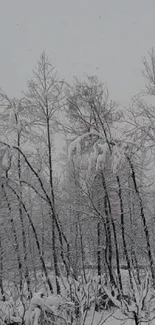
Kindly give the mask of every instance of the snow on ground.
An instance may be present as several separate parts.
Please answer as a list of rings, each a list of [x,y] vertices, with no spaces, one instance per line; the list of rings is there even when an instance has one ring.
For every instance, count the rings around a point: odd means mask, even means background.
[[[122,325],[135,325],[135,322],[132,320],[128,319],[123,316],[119,310],[114,311],[114,310],[110,312],[96,313],[95,312],[94,319],[92,313],[89,314],[85,323],[85,325]],[[155,320],[151,322],[150,323],[149,325],[155,325]],[[143,322],[143,325],[148,324],[148,322]]]
[[[91,309],[88,313],[84,323],[82,320],[82,325],[103,325],[101,324],[110,325],[124,325],[122,324],[131,325],[135,325],[134,321],[126,318],[117,308],[109,310],[111,311],[94,312],[94,308],[93,305]],[[68,300],[70,299],[70,295],[68,295],[70,286],[73,280],[74,279],[67,278],[62,276],[60,282],[62,293],[62,297]],[[36,289],[34,285],[34,291],[37,292],[41,290],[45,293],[48,297],[50,294],[45,283],[46,282],[42,273],[38,271],[37,274],[38,280],[38,284]],[[88,272],[88,279],[90,276],[91,284],[94,284],[91,291],[90,287],[88,282],[89,292],[90,295],[94,294],[95,287],[95,283],[98,283],[98,278],[95,271],[93,270]],[[16,296],[17,294],[15,291],[14,284],[6,281],[4,286],[6,292],[12,296],[16,300],[18,300]],[[82,279],[79,275],[79,282],[74,281],[74,287],[76,288],[80,303],[85,303],[80,299],[83,295],[83,290],[87,292],[86,284],[84,287],[80,287],[82,291],[79,291],[78,288],[79,284],[82,283]],[[122,277],[123,281],[123,286],[128,292],[129,284],[128,270],[121,270]],[[55,289],[55,278],[53,273],[51,272],[49,277]],[[148,324],[151,325],[155,325],[155,320],[154,320]],[[22,312],[20,313],[19,306],[18,305],[18,311],[20,315]],[[144,325],[149,323],[147,322],[143,322]],[[81,323],[78,324],[81,325]]]

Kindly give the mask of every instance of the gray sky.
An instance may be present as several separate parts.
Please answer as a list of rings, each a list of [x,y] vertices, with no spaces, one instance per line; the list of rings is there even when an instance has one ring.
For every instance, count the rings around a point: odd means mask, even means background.
[[[25,81],[29,77],[43,49],[45,49],[53,64],[57,69],[61,77],[65,77],[69,83],[74,75],[82,77],[84,73],[91,75],[97,74],[102,81],[106,81],[112,98],[123,104],[130,102],[130,97],[139,91],[143,86],[144,81],[141,75],[142,64],[141,60],[155,44],[155,0],[0,0],[0,38],[1,42],[0,59],[0,85],[12,96],[16,96],[20,95],[21,90],[25,88]]]

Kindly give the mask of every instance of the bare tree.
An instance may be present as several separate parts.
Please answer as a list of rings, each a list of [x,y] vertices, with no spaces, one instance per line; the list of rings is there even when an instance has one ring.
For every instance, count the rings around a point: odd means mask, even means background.
[[[108,91],[104,85],[99,82],[97,78],[93,77],[88,77],[87,82],[80,82],[76,80],[74,87],[68,91],[68,100],[67,115],[70,123],[73,123],[67,126],[67,130],[69,130],[69,134],[75,137],[79,137],[78,141],[75,140],[71,146],[71,152],[78,150],[78,145],[80,142],[80,147],[81,153],[90,152],[95,143],[101,145],[102,145],[102,141],[108,145],[110,153],[113,150],[111,145],[112,139],[113,125],[114,121],[119,120],[120,116],[116,103],[109,101]],[[122,290],[121,278],[119,262],[119,255],[117,238],[117,234],[110,201],[105,179],[103,171],[102,173],[102,182],[106,198],[107,207],[105,211],[107,211],[107,216],[112,227],[115,245],[116,262],[120,288]],[[109,240],[110,245],[110,234],[108,234]],[[77,143],[77,146],[74,147],[74,143]],[[112,257],[109,254],[110,261]],[[111,271],[111,280],[113,277]]]
[[[28,81],[28,90],[25,94],[25,103],[26,109],[29,115],[33,128],[34,139],[37,141],[41,141],[45,147],[45,151],[47,156],[47,169],[49,181],[50,195],[51,220],[52,222],[52,234],[53,256],[53,260],[56,279],[57,292],[60,293],[60,288],[58,280],[60,273],[58,265],[58,257],[56,245],[56,240],[57,232],[58,230],[59,239],[61,247],[61,256],[65,264],[63,252],[63,239],[62,230],[58,216],[56,211],[55,192],[54,187],[53,170],[52,146],[54,139],[54,133],[56,130],[57,120],[57,116],[63,104],[62,97],[62,91],[63,83],[59,81],[56,72],[45,53],[43,52],[38,63],[37,68],[33,72],[33,79]]]

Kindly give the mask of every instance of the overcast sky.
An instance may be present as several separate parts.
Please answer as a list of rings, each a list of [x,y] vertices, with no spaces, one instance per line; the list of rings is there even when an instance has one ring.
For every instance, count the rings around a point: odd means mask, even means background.
[[[123,104],[128,103],[132,95],[138,92],[143,86],[144,81],[141,75],[142,64],[141,60],[155,44],[155,0],[0,0],[0,85],[12,96],[20,96],[22,89],[25,89],[25,83],[36,63],[43,49],[45,49],[53,64],[57,69],[61,77],[65,77],[70,83],[74,75],[81,77],[85,74],[94,75],[98,75],[102,81],[106,81],[112,98]]]

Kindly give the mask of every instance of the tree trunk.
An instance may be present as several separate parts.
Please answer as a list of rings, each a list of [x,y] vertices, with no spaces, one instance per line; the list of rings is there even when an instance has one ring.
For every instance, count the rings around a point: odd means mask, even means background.
[[[59,278],[60,274],[58,266],[57,254],[56,249],[56,245],[55,240],[56,242],[55,223],[55,219],[57,218],[55,208],[55,200],[53,184],[53,178],[52,161],[51,146],[50,129],[50,125],[48,109],[48,102],[46,99],[46,105],[47,123],[47,131],[48,149],[48,156],[49,166],[50,180],[50,184],[51,198],[53,207],[52,214],[52,239],[53,253],[54,269],[56,278],[56,282],[57,294],[60,294],[61,289],[58,281],[58,276]]]
[[[97,224],[97,246],[98,244],[97,253],[97,262],[98,272],[98,276],[101,277],[101,231],[100,227],[101,227],[100,225],[100,221],[98,221]]]
[[[112,249],[111,232],[109,219],[107,203],[107,198],[105,195],[104,200],[104,204],[105,220],[106,237],[106,245],[105,256],[108,269],[111,283],[115,284],[115,281],[113,276],[112,259]]]
[[[112,226],[114,237],[115,248],[116,258],[116,262],[117,272],[119,283],[120,291],[123,293],[122,281],[121,276],[119,260],[119,252],[118,248],[117,237],[115,225],[112,214],[111,206],[106,185],[105,178],[103,172],[101,173],[102,177],[102,181],[103,187],[105,191],[105,195],[107,200],[108,208],[110,219]]]
[[[18,169],[19,187],[19,191],[20,201],[18,202],[19,206],[19,214],[21,225],[22,237],[23,245],[24,259],[25,273],[25,277],[27,285],[28,293],[29,291],[29,296],[32,297],[32,294],[30,286],[30,280],[28,267],[27,262],[27,244],[25,230],[23,217],[23,213],[21,205],[22,195],[22,191],[21,174],[21,161],[20,152],[18,151]],[[18,133],[18,146],[20,149],[20,133]]]
[[[138,283],[141,284],[140,276],[139,271],[138,260],[137,262],[136,252],[135,245],[133,245],[133,240],[131,243],[131,256],[132,264],[134,268],[135,270],[136,268],[136,272]],[[133,219],[131,205],[131,199],[130,195],[131,195],[129,191],[129,208],[130,224],[130,231],[132,234],[133,230]],[[130,185],[129,183],[129,187],[130,189]]]
[[[118,189],[118,193],[120,205],[121,217],[121,225],[122,237],[124,253],[126,259],[129,275],[130,284],[133,291],[132,275],[131,274],[131,265],[128,253],[127,245],[125,235],[125,231],[124,216],[123,201],[122,196],[122,192],[119,176],[115,177],[117,178]]]
[[[60,294],[61,292],[61,291],[58,279],[60,275],[58,267],[57,256],[56,248],[55,244],[56,240],[55,231],[55,223],[53,217],[52,219],[52,240],[53,256],[54,272],[55,272],[56,286],[57,294]]]
[[[155,286],[155,274],[153,258],[151,250],[150,240],[149,236],[149,232],[145,216],[142,199],[140,194],[139,191],[137,184],[136,177],[133,165],[130,158],[128,156],[127,158],[131,170],[131,174],[134,186],[135,191],[137,195],[140,207],[140,212],[143,224],[143,227],[146,239],[147,247],[148,258],[149,260],[151,272],[153,282],[154,288]]]
[[[3,285],[3,253],[2,240],[0,235],[0,286],[2,298],[3,301],[5,301],[5,297]]]
[[[35,238],[36,244],[38,251],[41,264],[46,278],[46,280],[49,286],[49,288],[52,294],[54,292],[53,289],[52,283],[51,282],[48,276],[48,274],[45,263],[44,258],[43,258],[40,244],[36,230],[32,220],[29,213],[28,212],[25,205],[23,201],[21,201],[19,196],[13,188],[9,185],[10,188],[17,198],[21,203],[22,207],[25,212],[27,216],[33,232]]]
[[[85,282],[87,282],[85,270],[85,257],[83,243],[82,232],[80,220],[79,215],[78,217],[79,228],[80,242],[81,256],[82,266],[83,274]]]
[[[13,234],[14,238],[15,246],[15,250],[17,255],[18,267],[20,279],[20,291],[22,291],[22,277],[23,279],[22,272],[22,264],[20,254],[20,252],[18,238],[14,222],[12,215],[12,211],[11,206],[9,201],[3,184],[1,185],[4,195],[6,201],[10,216],[10,220]]]
[[[134,317],[135,325],[140,325],[140,323],[137,315],[134,311]]]

